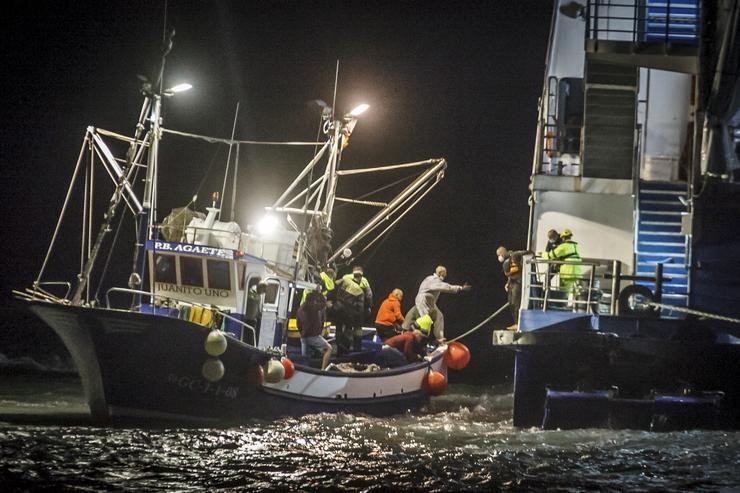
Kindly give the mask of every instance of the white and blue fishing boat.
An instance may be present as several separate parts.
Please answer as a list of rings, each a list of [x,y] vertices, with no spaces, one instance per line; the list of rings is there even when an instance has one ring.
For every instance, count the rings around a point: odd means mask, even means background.
[[[51,327],[65,343],[78,369],[93,418],[105,422],[128,418],[218,422],[319,412],[354,412],[387,415],[421,407],[444,385],[446,345],[430,348],[424,360],[392,369],[374,365],[382,347],[368,330],[361,351],[335,359],[333,367],[372,368],[376,371],[320,370],[319,359],[302,358],[291,322],[304,289],[317,289],[319,270],[329,264],[353,260],[385,234],[443,178],[446,161],[437,159],[372,168],[344,169],[340,159],[358,120],[358,110],[337,117],[326,105],[321,113],[321,134],[326,138],[318,142],[257,142],[184,133],[162,125],[162,101],[183,87],[162,90],[161,75],[158,83],[143,85],[144,101],[133,137],[89,126],[49,250],[34,285],[17,295],[29,301],[29,309]],[[243,228],[233,220],[239,149],[249,145],[302,146],[314,150],[313,157],[267,210],[275,227],[270,233],[256,226]],[[178,146],[185,138],[206,145],[226,145],[230,149],[222,192],[215,193],[204,213],[196,211],[195,202],[181,189],[183,207],[175,208],[162,222],[157,216],[159,182],[160,152],[165,146]],[[341,176],[398,170],[419,171],[393,199],[374,201],[337,196],[337,182]],[[81,197],[82,227],[72,227],[81,237],[80,269],[73,283],[48,278],[53,265],[74,265],[69,258],[56,258],[53,250],[77,196]],[[332,247],[334,204],[339,201],[377,208],[377,212],[336,248]],[[113,254],[123,215],[134,216],[138,233],[132,255]],[[120,258],[131,272],[126,286],[106,285],[106,272]],[[230,221],[226,219],[222,200],[230,177],[233,181]],[[112,192],[104,210],[98,208],[94,196],[106,185]],[[437,375],[431,387],[427,384],[430,373]]]
[[[581,258],[550,259],[530,254],[523,265],[523,294],[518,331],[494,331],[494,345],[515,350],[514,425],[552,428],[601,427],[654,429],[740,427],[740,227],[740,41],[738,1],[592,0],[580,2],[557,0],[554,7],[538,121],[531,180],[528,248],[533,254],[546,251],[548,230],[571,230]],[[562,265],[577,278],[567,280]]]

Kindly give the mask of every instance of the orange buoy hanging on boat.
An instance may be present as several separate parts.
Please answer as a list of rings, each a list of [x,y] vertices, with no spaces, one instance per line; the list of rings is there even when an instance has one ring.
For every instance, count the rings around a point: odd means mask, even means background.
[[[295,371],[295,367],[293,363],[289,358],[285,357],[281,358],[281,362],[284,368],[284,379],[289,379],[294,375]]]
[[[444,363],[450,368],[459,370],[465,368],[468,364],[471,357],[469,349],[466,346],[459,342],[451,342],[448,346],[443,357]]]
[[[442,394],[446,389],[447,385],[447,381],[445,376],[441,372],[433,371],[429,371],[424,379],[423,386],[424,390],[429,394],[433,396],[437,396]]]

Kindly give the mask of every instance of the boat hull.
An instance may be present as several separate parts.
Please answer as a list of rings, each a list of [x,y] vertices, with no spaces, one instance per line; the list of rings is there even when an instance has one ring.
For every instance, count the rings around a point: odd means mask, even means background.
[[[292,378],[273,384],[263,383],[263,368],[272,355],[228,336],[226,351],[218,357],[224,366],[224,377],[213,383],[203,377],[203,364],[212,357],[205,352],[205,342],[209,329],[187,321],[160,315],[36,302],[29,308],[58,334],[71,354],[80,375],[92,416],[98,423],[130,420],[229,423],[254,418],[270,418],[320,412],[356,412],[374,415],[388,415],[419,408],[429,401],[429,395],[421,387],[429,368],[442,369],[442,352],[438,351],[429,362],[377,374],[323,372],[298,365]]]

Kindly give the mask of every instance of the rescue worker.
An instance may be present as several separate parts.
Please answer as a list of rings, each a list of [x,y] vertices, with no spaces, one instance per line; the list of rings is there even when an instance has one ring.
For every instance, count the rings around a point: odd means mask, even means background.
[[[369,282],[364,276],[363,268],[356,264],[352,269],[352,273],[345,275],[336,282],[337,291],[334,306],[334,313],[336,325],[336,337],[338,354],[346,354],[351,349],[355,351],[361,351],[362,325],[365,320],[370,320],[372,305],[372,292]]]
[[[375,319],[375,325],[378,336],[384,341],[389,338],[402,331],[402,324],[404,317],[401,311],[401,302],[404,293],[401,289],[395,288],[381,304]]]
[[[560,275],[559,283],[561,291],[567,294],[574,293],[578,281],[581,274],[581,259],[576,242],[572,241],[572,232],[568,229],[564,229],[560,235],[562,242],[552,250],[544,253],[545,259],[565,261],[566,263],[560,265],[559,271]]]
[[[514,324],[508,327],[509,330],[517,330],[519,313],[521,304],[523,255],[529,252],[524,251],[510,251],[504,246],[500,246],[496,251],[497,259],[502,265],[502,269],[506,279],[505,290],[507,293],[507,299],[513,320]]]
[[[334,269],[330,267],[325,268],[319,274],[320,284],[320,288],[318,289],[327,300],[327,307],[331,309],[331,304],[335,296],[335,277],[336,273]],[[310,290],[304,289],[301,299],[301,305],[305,302]]]
[[[434,274],[426,277],[421,283],[415,299],[415,305],[407,313],[403,325],[404,330],[408,329],[412,321],[425,315],[430,315],[433,321],[434,331],[434,335],[439,343],[444,342],[444,317],[442,312],[437,306],[437,301],[441,293],[459,293],[463,291],[468,291],[473,287],[466,282],[464,285],[454,285],[444,282],[447,272],[446,267],[440,265],[436,267]]]
[[[420,317],[410,324],[410,330],[407,330],[386,340],[381,352],[381,360],[384,366],[395,367],[421,360],[426,355],[425,346],[430,334],[433,323],[432,318],[428,315]]]
[[[558,231],[554,229],[550,229],[547,233],[548,241],[546,247],[546,252],[549,252],[553,250],[562,243],[562,240]]]

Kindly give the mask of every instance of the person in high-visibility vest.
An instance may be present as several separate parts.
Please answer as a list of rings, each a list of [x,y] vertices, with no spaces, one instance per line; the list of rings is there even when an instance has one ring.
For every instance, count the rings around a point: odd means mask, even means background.
[[[370,320],[372,305],[372,290],[361,266],[357,265],[352,268],[352,274],[346,274],[336,282],[337,291],[334,311],[336,326],[336,337],[338,354],[345,354],[351,349],[355,351],[361,351],[362,325],[365,320]]]
[[[564,229],[560,235],[562,242],[553,249],[549,251],[545,252],[545,258],[552,260],[559,260],[567,262],[560,265],[559,271],[560,273],[560,290],[566,293],[572,293],[574,290],[582,271],[580,263],[581,259],[578,249],[578,244],[572,240],[573,233],[568,229]]]

